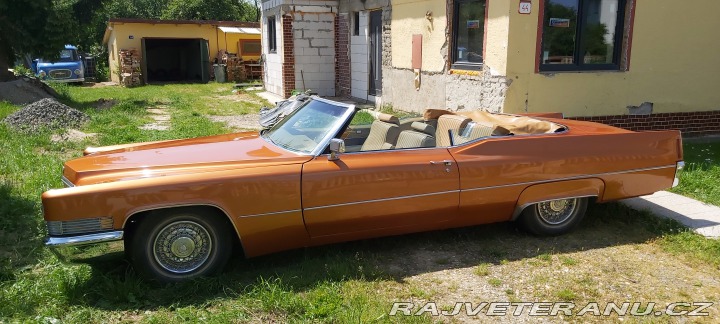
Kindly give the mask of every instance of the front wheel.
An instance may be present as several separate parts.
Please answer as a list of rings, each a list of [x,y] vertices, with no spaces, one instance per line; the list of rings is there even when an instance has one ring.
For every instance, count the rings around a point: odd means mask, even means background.
[[[529,206],[524,209],[518,222],[526,230],[537,235],[560,235],[568,232],[580,223],[586,212],[588,203],[588,198],[571,198],[567,199],[561,199],[537,203]]]
[[[183,280],[213,274],[221,270],[231,255],[232,243],[231,234],[225,222],[215,215],[202,215],[192,212],[180,211],[180,212],[149,216],[140,223],[129,244],[133,266],[143,275],[167,282]]]

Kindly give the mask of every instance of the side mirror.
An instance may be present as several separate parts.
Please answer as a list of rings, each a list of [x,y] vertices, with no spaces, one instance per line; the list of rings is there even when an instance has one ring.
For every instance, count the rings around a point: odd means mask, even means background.
[[[340,159],[339,158],[340,154],[345,152],[345,144],[344,140],[340,139],[334,139],[336,138],[330,140],[329,146],[330,152],[330,156],[328,156],[328,160],[332,161]]]

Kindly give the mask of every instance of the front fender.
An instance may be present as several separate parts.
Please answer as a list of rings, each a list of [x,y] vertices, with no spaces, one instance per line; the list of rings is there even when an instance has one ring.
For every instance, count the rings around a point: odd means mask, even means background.
[[[238,217],[300,209],[300,176],[301,164],[285,165],[159,177],[87,185],[47,191],[42,196],[43,209],[46,221],[69,221],[90,218],[112,217],[113,229],[122,229],[127,218],[131,215],[143,210],[158,209],[181,205],[212,205],[224,210],[233,221]]]

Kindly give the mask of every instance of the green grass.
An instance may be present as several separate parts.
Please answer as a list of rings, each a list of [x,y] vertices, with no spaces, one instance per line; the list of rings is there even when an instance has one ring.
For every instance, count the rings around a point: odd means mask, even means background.
[[[683,147],[684,151],[684,159],[686,163],[685,169],[680,174],[680,185],[672,190],[673,192],[697,199],[713,205],[720,206],[720,139],[685,139]]]
[[[219,108],[220,99],[207,99],[230,94],[227,84],[149,86],[127,89],[114,87],[102,88],[62,87],[63,101],[91,115],[91,122],[81,130],[100,133],[98,138],[80,143],[50,141],[50,133],[19,134],[0,124],[0,240],[0,322],[46,322],[55,319],[68,323],[136,321],[152,323],[207,322],[322,322],[326,323],[407,322],[426,323],[438,320],[430,317],[387,317],[393,302],[422,298],[439,301],[443,293],[441,285],[416,284],[404,279],[413,276],[466,267],[481,280],[518,301],[528,301],[522,287],[516,287],[503,271],[523,264],[517,260],[538,260],[549,267],[554,254],[565,265],[575,265],[585,250],[601,251],[613,246],[650,244],[668,252],[668,262],[684,261],[702,266],[720,267],[720,244],[687,231],[674,222],[660,219],[614,204],[594,206],[576,232],[553,238],[539,238],[517,231],[512,225],[500,224],[363,241],[290,251],[246,260],[235,257],[221,276],[163,285],[141,279],[124,259],[121,252],[110,252],[98,257],[77,257],[75,264],[62,264],[41,244],[45,233],[39,196],[46,190],[63,186],[59,179],[63,161],[79,155],[85,146],[210,135],[228,131],[223,125],[209,121],[204,115],[256,111],[259,104],[226,104],[233,108]],[[150,121],[144,108],[166,105],[172,115],[172,128],[167,131],[143,131],[136,127]],[[92,105],[100,98],[117,100],[116,106],[98,110]],[[559,291],[554,297],[571,300],[585,291]],[[0,119],[20,108],[0,102]],[[569,271],[583,271],[581,266],[573,266]],[[79,255],[94,248],[78,249]],[[564,253],[573,253],[573,258],[565,257]]]

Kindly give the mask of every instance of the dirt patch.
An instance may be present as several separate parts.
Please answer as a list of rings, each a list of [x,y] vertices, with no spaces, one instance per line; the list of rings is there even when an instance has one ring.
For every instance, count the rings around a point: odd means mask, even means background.
[[[57,93],[51,88],[37,79],[27,78],[22,78],[12,81],[0,82],[0,101],[7,101],[16,105],[25,105],[43,99],[56,97]]]
[[[257,98],[251,95],[244,92],[239,91],[235,93],[230,95],[217,96],[213,96],[212,98],[217,99],[236,102],[248,102],[256,104],[263,104],[263,102]]]
[[[92,105],[95,109],[100,110],[110,109],[118,103],[118,101],[114,99],[109,99],[101,98],[94,102]]]
[[[88,138],[93,138],[97,136],[97,133],[85,133],[81,131],[74,129],[69,129],[68,131],[60,134],[55,134],[51,136],[51,141],[56,142],[79,142],[84,140]]]
[[[263,129],[258,122],[259,118],[259,114],[244,114],[246,115],[226,116],[207,116],[211,121],[218,122],[223,122],[229,127],[235,130],[258,130]]]

